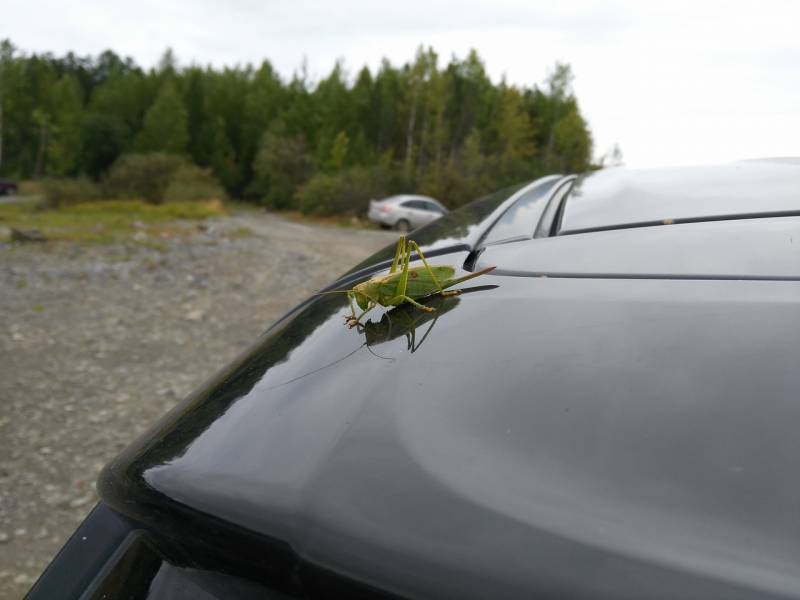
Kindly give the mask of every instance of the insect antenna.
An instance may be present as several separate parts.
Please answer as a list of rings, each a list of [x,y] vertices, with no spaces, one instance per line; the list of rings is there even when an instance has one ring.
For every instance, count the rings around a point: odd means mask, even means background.
[[[334,361],[310,371],[304,374],[279,384],[274,385],[266,389],[273,389],[284,386],[304,378],[325,369],[335,365],[350,357],[363,347],[367,342],[359,346],[344,356]]]

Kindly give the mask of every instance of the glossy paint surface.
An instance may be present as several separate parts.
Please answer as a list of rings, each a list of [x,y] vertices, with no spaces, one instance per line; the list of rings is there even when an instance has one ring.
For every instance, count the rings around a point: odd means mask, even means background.
[[[564,276],[675,277],[744,279],[800,279],[800,217],[783,217],[717,221],[644,227],[541,238],[487,247],[480,256],[475,268],[494,265],[504,272],[534,275]]]
[[[346,299],[335,295],[311,298],[266,332],[250,350],[172,412],[106,468],[98,487],[108,505],[181,547],[204,568],[265,582],[304,597],[335,596],[327,583],[311,589],[297,573],[308,567],[359,584],[364,598],[381,591],[414,598],[800,598],[800,478],[800,344],[799,217],[773,215],[800,211],[798,167],[790,163],[744,163],[729,166],[643,172],[610,169],[581,178],[564,207],[560,236],[481,246],[482,240],[505,241],[501,226],[532,233],[549,197],[521,203],[537,182],[491,195],[413,234],[435,263],[472,268],[495,264],[495,272],[463,285],[460,297],[428,299],[434,314],[406,306],[374,311],[362,328],[345,327]],[[394,253],[393,245],[355,268],[334,286],[349,286],[381,270]],[[712,222],[639,227],[643,224],[698,217]],[[762,218],[713,220],[743,212]],[[567,180],[552,178],[553,190]]]
[[[714,218],[719,216],[800,211],[800,164],[785,162],[759,162],[753,161],[720,166],[662,169],[607,169],[591,173],[578,179],[565,204],[561,228],[561,233],[634,224],[693,218]]]
[[[275,327],[247,354],[177,409],[106,469],[100,483],[101,496],[115,509],[181,539],[235,547],[237,531],[281,543],[308,562],[384,590],[411,597],[727,598],[800,598],[800,520],[796,519],[800,496],[800,401],[800,283],[789,281],[605,280],[486,276],[474,282],[479,289],[439,304],[435,318],[402,307],[387,315],[376,310],[364,331],[346,328],[344,299],[319,297]],[[460,265],[466,252],[435,260]]]

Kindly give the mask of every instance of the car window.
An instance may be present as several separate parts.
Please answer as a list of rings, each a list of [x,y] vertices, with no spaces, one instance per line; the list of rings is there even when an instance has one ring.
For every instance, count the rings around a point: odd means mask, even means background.
[[[483,243],[489,244],[524,236],[528,238],[532,238],[543,208],[543,204],[549,196],[559,178],[555,177],[546,179],[523,194],[498,220],[486,236]]]
[[[425,209],[440,214],[444,214],[444,212],[442,208],[436,204],[430,201],[426,201],[425,204]]]
[[[424,203],[419,200],[409,200],[402,203],[402,206],[406,208],[417,209],[425,209]]]

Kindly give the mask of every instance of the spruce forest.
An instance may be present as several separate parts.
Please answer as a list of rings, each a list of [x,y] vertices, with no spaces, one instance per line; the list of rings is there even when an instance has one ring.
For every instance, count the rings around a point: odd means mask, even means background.
[[[168,187],[189,199],[212,195],[253,202],[275,210],[291,209],[314,214],[358,214],[370,199],[403,192],[427,193],[453,208],[499,188],[550,173],[576,172],[591,168],[592,137],[572,89],[571,67],[558,63],[547,73],[531,73],[530,88],[492,81],[477,51],[445,60],[432,49],[420,48],[412,61],[397,67],[385,59],[375,71],[366,67],[352,71],[340,61],[328,75],[312,82],[302,67],[289,78],[281,76],[266,59],[261,64],[224,67],[181,66],[171,51],[166,51],[157,67],[147,70],[109,50],[95,57],[25,53],[7,40],[0,44],[0,177],[39,181],[94,198],[134,197],[161,202]]]

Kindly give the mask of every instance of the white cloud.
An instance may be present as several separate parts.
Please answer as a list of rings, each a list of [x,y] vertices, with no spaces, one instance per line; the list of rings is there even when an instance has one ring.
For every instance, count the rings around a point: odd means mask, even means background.
[[[584,113],[594,131],[598,154],[619,143],[629,165],[707,163],[759,156],[800,155],[800,43],[796,34],[800,5],[793,2],[601,2],[535,2],[519,1],[440,3],[409,0],[398,5],[365,1],[345,3],[317,2],[200,1],[140,2],[88,1],[80,3],[10,0],[3,13],[14,15],[13,28],[3,33],[26,51],[94,53],[110,48],[147,66],[154,65],[165,48],[171,45],[183,63],[235,64],[269,59],[288,77],[306,56],[312,76],[324,76],[337,58],[344,58],[352,73],[364,63],[375,67],[384,55],[396,63],[411,59],[418,44],[432,45],[445,61],[453,53],[463,56],[471,47],[478,49],[494,79],[505,74],[510,81],[528,86],[541,81],[557,59],[571,63],[576,76],[575,88]]]

